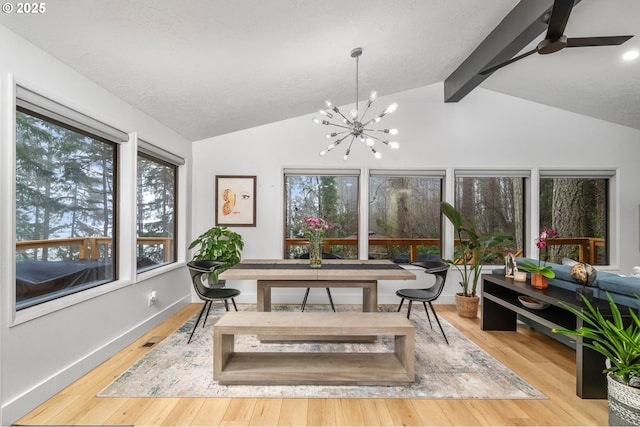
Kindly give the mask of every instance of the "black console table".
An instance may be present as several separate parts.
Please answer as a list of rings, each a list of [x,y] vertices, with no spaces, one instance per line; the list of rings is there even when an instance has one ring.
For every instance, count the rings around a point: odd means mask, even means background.
[[[579,310],[584,306],[576,298],[575,292],[551,286],[543,290],[533,289],[529,282],[518,282],[499,274],[482,274],[481,311],[481,330],[515,331],[517,327],[517,320],[519,316],[529,319],[546,328],[570,329],[576,329],[582,326],[582,321],[560,305],[560,301]],[[607,398],[607,387],[606,376],[602,372],[605,367],[604,357],[598,353],[581,345],[576,345],[576,394],[582,398]],[[541,310],[537,310],[526,308],[519,302],[518,296],[525,295],[550,304],[548,308]],[[595,307],[599,307],[603,315],[610,313],[609,302],[604,300],[595,299],[593,303]],[[627,308],[618,304],[623,314],[628,312]],[[581,340],[581,337],[570,337],[575,340]]]

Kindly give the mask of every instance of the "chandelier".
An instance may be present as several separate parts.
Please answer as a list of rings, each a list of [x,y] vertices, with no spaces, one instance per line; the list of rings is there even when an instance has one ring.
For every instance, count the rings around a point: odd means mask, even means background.
[[[313,122],[320,125],[333,126],[340,129],[326,134],[327,139],[336,138],[319,154],[323,156],[348,140],[347,146],[343,160],[347,162],[354,141],[359,140],[368,147],[376,159],[380,159],[383,155],[373,147],[379,142],[393,149],[399,149],[399,142],[388,140],[386,135],[397,135],[398,129],[376,129],[372,128],[386,115],[396,111],[398,104],[394,102],[387,107],[384,111],[368,120],[364,119],[378,94],[372,90],[363,112],[359,113],[358,82],[358,66],[359,58],[362,54],[362,48],[356,48],[351,51],[351,57],[356,59],[356,98],[355,107],[350,113],[348,118],[335,106],[329,100],[325,101],[326,108],[318,110],[323,118],[313,117]],[[372,134],[374,132],[382,133],[379,137]]]

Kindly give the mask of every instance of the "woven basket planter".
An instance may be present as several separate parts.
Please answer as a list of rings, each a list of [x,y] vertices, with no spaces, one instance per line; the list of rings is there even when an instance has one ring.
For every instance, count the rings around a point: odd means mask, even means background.
[[[458,293],[454,296],[456,297],[456,302],[457,312],[460,317],[467,318],[475,318],[477,317],[479,302],[479,296],[471,297],[466,297],[461,294],[463,293]]]
[[[607,375],[608,389],[609,426],[636,426],[640,425],[640,388],[631,387],[621,383],[613,378],[611,374]]]

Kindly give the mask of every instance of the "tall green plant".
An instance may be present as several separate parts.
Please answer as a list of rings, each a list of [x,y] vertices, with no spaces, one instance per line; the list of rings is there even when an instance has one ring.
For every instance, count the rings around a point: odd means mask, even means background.
[[[583,321],[583,326],[575,330],[551,329],[555,333],[582,337],[583,339],[577,343],[600,353],[611,362],[611,366],[603,370],[604,373],[610,372],[623,380],[624,384],[628,385],[631,377],[640,375],[640,321],[633,309],[629,308],[631,319],[629,326],[625,327],[623,322],[621,313],[610,294],[607,292],[611,314],[611,320],[607,319],[582,295],[582,299],[587,310],[578,310],[561,302],[564,307]]]
[[[189,249],[198,248],[193,256],[193,260],[213,260],[226,263],[213,272],[213,281],[217,282],[219,273],[231,267],[240,262],[241,258],[241,251],[244,247],[244,243],[241,235],[230,230],[225,226],[214,226],[202,234],[190,244]]]
[[[444,201],[440,204],[442,212],[453,225],[461,250],[461,255],[457,260],[445,259],[442,260],[452,265],[457,269],[461,276],[460,284],[462,288],[462,295],[466,297],[475,297],[477,294],[477,286],[483,264],[492,256],[486,249],[497,246],[509,238],[508,236],[500,235],[485,237],[481,236],[476,230],[475,226],[471,221],[467,219],[448,202]]]

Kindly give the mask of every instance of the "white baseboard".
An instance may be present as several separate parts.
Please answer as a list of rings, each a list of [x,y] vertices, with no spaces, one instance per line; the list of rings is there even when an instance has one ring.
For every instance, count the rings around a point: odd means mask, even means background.
[[[135,326],[124,333],[88,354],[10,401],[5,403],[0,409],[0,426],[10,425],[20,418],[93,369],[137,339],[152,328],[164,321],[183,307],[191,302],[190,296],[186,296],[171,305]]]

